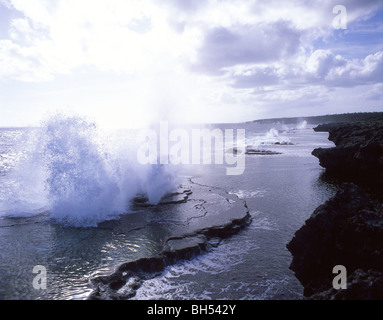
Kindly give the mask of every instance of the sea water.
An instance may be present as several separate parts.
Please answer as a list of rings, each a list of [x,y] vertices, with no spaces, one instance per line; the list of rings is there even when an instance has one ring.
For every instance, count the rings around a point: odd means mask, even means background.
[[[218,168],[193,178],[198,183],[217,186],[237,195],[246,201],[252,218],[252,224],[237,234],[222,241],[220,245],[207,254],[202,255],[191,261],[181,262],[166,269],[161,276],[148,281],[139,289],[134,299],[235,299],[258,300],[281,299],[303,299],[303,288],[290,269],[291,257],[286,245],[315,209],[335,193],[334,187],[319,178],[323,172],[316,158],[310,154],[313,149],[319,147],[333,147],[332,143],[328,141],[326,133],[315,133],[310,126],[293,126],[289,128],[279,124],[253,126],[255,125],[243,125],[248,131],[247,141],[250,146],[282,153],[273,155],[249,155],[246,159],[246,170],[242,176],[227,176]]]
[[[246,167],[243,175],[227,176],[225,167],[218,165],[187,166],[183,167],[143,166],[137,164],[134,141],[135,132],[128,130],[101,133],[95,124],[76,117],[55,116],[38,128],[0,128],[0,299],[85,299],[93,289],[88,282],[94,276],[110,272],[121,263],[158,253],[161,248],[157,235],[161,230],[124,234],[97,227],[98,223],[129,213],[129,201],[139,194],[156,199],[175,188],[180,175],[188,175],[197,183],[221,188],[245,200],[252,217],[252,224],[237,234],[224,240],[216,247],[190,261],[181,261],[167,268],[157,277],[144,282],[133,299],[300,299],[303,290],[289,268],[291,257],[285,245],[318,205],[334,194],[334,188],[320,179],[323,170],[311,153],[314,148],[332,146],[325,133],[315,133],[309,125],[302,123],[295,126],[279,124],[261,124],[215,125],[219,129],[243,127],[246,131],[246,144],[254,149],[272,151],[276,154],[262,155],[246,155]],[[35,265],[43,265],[48,269],[47,290],[36,290],[32,285],[35,275],[32,271]]]

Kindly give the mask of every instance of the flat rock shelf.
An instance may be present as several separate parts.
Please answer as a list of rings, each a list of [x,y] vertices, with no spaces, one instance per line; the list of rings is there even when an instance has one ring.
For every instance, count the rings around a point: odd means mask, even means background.
[[[120,233],[145,232],[152,233],[158,246],[157,253],[150,256],[137,259],[119,265],[113,273],[92,278],[91,282],[94,288],[87,299],[128,299],[135,296],[136,291],[145,280],[154,278],[162,273],[166,267],[185,259],[190,259],[199,254],[206,252],[212,247],[219,245],[220,240],[236,233],[252,221],[245,201],[222,189],[199,184],[188,178],[177,191],[167,196],[157,205],[150,205],[145,198],[136,198],[133,206],[134,210],[133,214],[123,215],[119,220],[107,221],[100,224],[99,228],[111,230]]]

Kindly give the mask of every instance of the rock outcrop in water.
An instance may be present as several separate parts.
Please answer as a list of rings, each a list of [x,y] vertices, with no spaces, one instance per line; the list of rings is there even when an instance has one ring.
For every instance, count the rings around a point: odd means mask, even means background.
[[[314,130],[319,131],[329,131],[329,139],[335,143],[336,147],[327,149],[315,149],[312,154],[319,158],[321,166],[326,167],[326,174],[346,183],[341,184],[338,193],[324,204],[319,206],[287,245],[288,250],[292,253],[293,259],[290,267],[304,287],[304,295],[311,299],[383,299],[383,208],[381,198],[375,196],[381,194],[383,171],[383,121],[371,121],[362,123],[321,125]],[[335,265],[342,265],[346,267],[347,273],[347,289],[334,290],[332,282],[335,276],[332,272]]]
[[[282,153],[270,150],[260,149],[247,146],[244,152],[245,154],[250,155],[278,155]],[[240,152],[237,147],[234,147],[234,148],[226,150],[226,152],[236,154],[240,153]]]

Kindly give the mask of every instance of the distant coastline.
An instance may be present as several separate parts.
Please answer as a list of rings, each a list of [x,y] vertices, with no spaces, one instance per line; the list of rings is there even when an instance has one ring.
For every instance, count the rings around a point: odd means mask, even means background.
[[[308,124],[333,123],[346,123],[363,121],[378,120],[383,120],[383,112],[359,112],[355,113],[331,114],[318,116],[288,117],[278,118],[262,119],[246,122],[251,123],[266,124],[279,122],[285,124],[294,124],[298,123],[302,121],[307,121]]]

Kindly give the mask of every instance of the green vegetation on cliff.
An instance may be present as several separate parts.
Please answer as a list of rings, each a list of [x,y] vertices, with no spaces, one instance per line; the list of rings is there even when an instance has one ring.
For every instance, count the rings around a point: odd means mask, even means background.
[[[383,112],[360,112],[356,113],[350,113],[327,115],[317,116],[299,117],[285,118],[263,119],[252,121],[258,123],[273,123],[278,122],[286,124],[296,124],[303,121],[307,121],[308,124],[336,123],[354,122],[367,121],[383,121]]]

